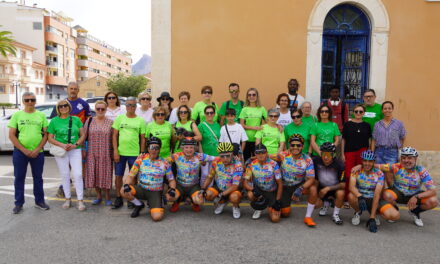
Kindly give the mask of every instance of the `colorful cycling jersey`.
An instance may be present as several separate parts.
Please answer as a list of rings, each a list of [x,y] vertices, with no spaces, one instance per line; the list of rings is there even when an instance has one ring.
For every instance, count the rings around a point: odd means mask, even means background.
[[[80,98],[75,99],[77,100],[71,100],[67,98],[67,100],[71,105],[72,108],[70,113],[72,116],[76,116],[80,118],[81,122],[84,124],[88,117],[91,116],[90,107],[88,103],[82,99]],[[50,116],[51,119],[57,116],[56,107],[54,107],[52,112]]]
[[[179,152],[171,155],[167,160],[175,163],[177,168],[177,174],[176,179],[179,184],[186,187],[195,185],[199,183],[199,170],[202,162],[214,161],[215,157],[207,155],[203,153],[195,153],[191,159],[187,159],[183,152]]]
[[[384,175],[382,171],[376,168],[374,168],[369,172],[371,173],[366,173],[363,169],[360,171],[356,173],[351,175],[351,176],[356,178],[356,186],[358,190],[362,195],[363,197],[368,198],[373,198],[374,196],[375,191],[376,187],[378,184],[383,186],[384,184]]]
[[[243,168],[241,162],[233,158],[230,165],[225,165],[218,156],[213,162],[210,172],[207,177],[214,178],[216,186],[220,191],[224,191],[233,185],[239,185],[243,174]]]
[[[344,169],[345,171],[344,165],[340,160],[334,159],[332,163],[328,165],[325,165],[321,157],[314,157],[313,160],[315,172],[315,177],[319,184],[320,188],[324,187],[328,187],[336,185],[344,181]]]
[[[281,168],[283,180],[283,186],[293,186],[304,182],[306,177],[315,177],[314,165],[312,160],[309,156],[305,154],[301,154],[300,158],[296,158],[289,152],[285,151],[274,155],[271,155],[270,158],[276,161],[281,162]]]
[[[392,172],[394,175],[394,181],[393,186],[402,193],[406,196],[411,196],[416,194],[422,191],[422,185],[424,185],[427,190],[435,189],[436,187],[427,169],[420,165],[416,165],[414,169],[410,170],[405,169],[400,163],[393,164],[385,164],[380,166],[381,171]]]
[[[276,162],[268,158],[262,165],[257,159],[252,160],[252,161],[247,167],[245,173],[245,179],[250,181],[253,177],[254,181],[261,190],[269,192],[275,191],[277,187],[276,180],[282,179],[281,172],[280,168]]]
[[[174,179],[172,172],[170,163],[164,159],[160,157],[154,160],[150,159],[150,155],[146,154],[141,158],[137,158],[130,171],[130,176],[135,176],[138,172],[140,173],[139,180],[139,185],[145,189],[151,191],[162,191],[163,187],[164,177],[166,177],[169,181]]]

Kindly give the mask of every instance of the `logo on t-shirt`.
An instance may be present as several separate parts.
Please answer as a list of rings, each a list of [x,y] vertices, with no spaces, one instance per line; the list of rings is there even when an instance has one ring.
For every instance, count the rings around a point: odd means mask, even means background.
[[[365,112],[364,117],[371,118],[375,118],[376,117],[376,113],[374,112]]]
[[[84,107],[83,106],[82,104],[77,104],[77,109],[81,111]]]

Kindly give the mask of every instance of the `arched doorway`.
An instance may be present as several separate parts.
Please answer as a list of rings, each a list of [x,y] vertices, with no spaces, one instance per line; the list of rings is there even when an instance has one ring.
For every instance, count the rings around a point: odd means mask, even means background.
[[[370,50],[370,39],[371,29],[370,22],[366,14],[359,8],[349,4],[341,4],[331,9],[324,21],[323,30],[323,34],[321,74],[321,101],[328,99],[330,97],[329,93],[331,88],[335,87],[339,89],[341,97],[352,107],[357,103],[362,102],[362,94],[368,87],[368,82]]]

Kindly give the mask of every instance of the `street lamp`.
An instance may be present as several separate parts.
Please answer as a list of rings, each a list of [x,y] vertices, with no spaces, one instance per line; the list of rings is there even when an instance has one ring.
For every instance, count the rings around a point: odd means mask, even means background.
[[[11,86],[15,88],[16,98],[16,100],[15,107],[18,108],[18,103],[19,99],[18,101],[19,94],[18,90],[20,86],[20,82],[15,80],[11,83]]]

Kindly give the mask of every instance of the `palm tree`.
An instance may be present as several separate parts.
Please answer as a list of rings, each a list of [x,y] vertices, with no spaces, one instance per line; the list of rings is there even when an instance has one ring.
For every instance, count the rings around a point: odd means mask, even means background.
[[[12,37],[12,32],[8,31],[0,31],[0,54],[4,56],[5,57],[7,57],[8,53],[13,54],[15,57],[16,53],[16,47],[11,43],[14,41]]]

